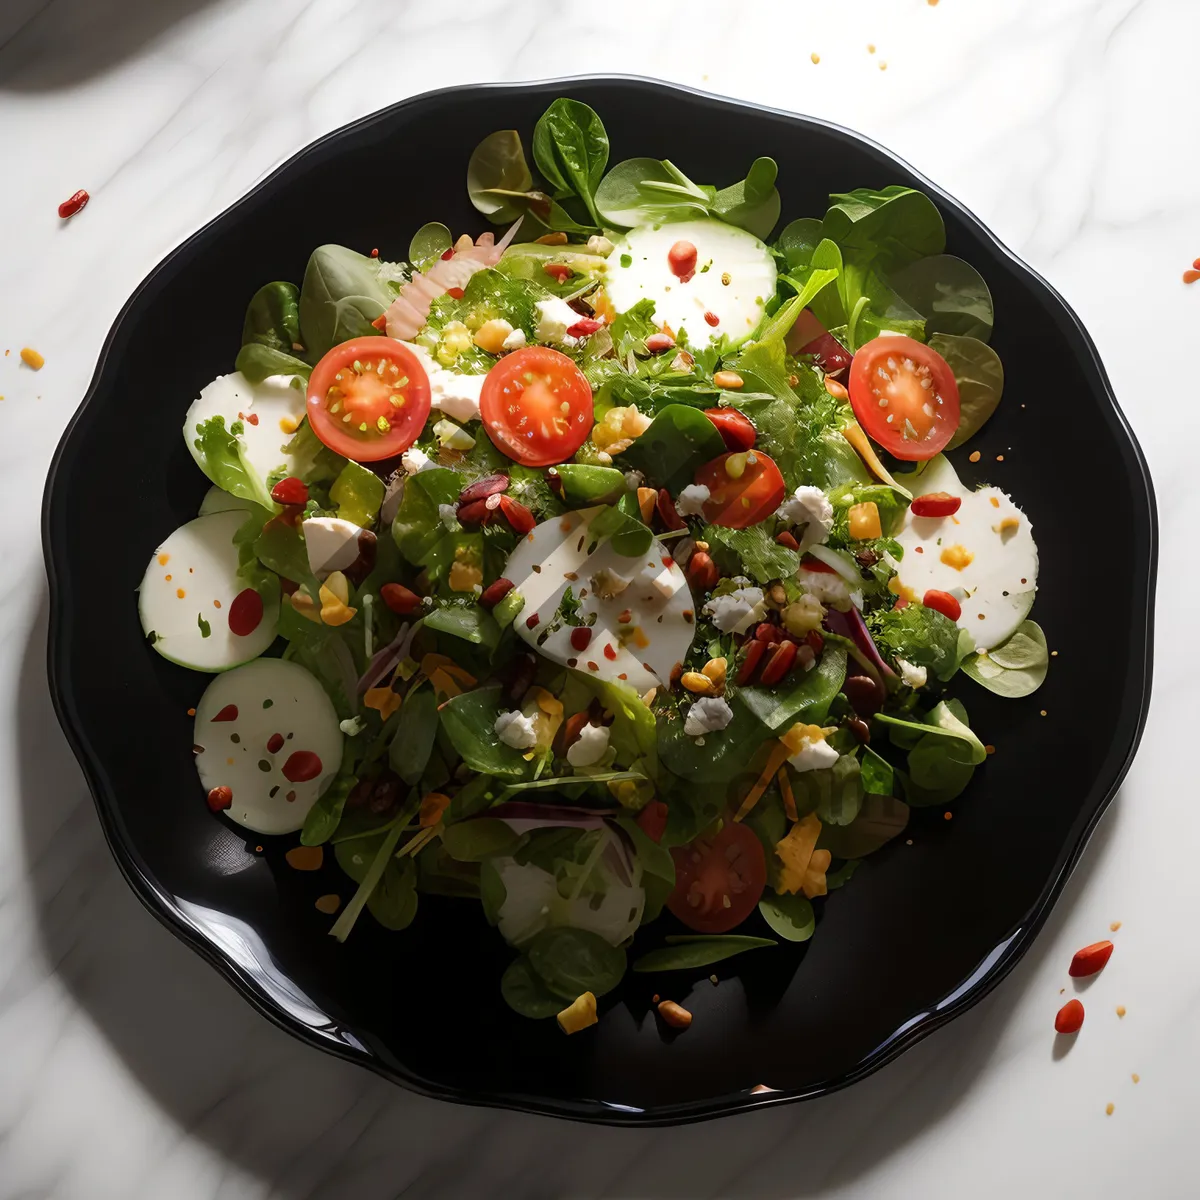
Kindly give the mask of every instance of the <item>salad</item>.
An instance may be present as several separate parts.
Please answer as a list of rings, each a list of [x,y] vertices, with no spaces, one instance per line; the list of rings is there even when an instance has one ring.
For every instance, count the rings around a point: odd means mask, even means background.
[[[168,660],[212,676],[195,707],[194,759],[209,808],[257,835],[289,836],[337,861],[342,897],[323,897],[340,941],[363,919],[403,931],[430,894],[477,904],[513,954],[498,988],[517,1013],[583,1029],[629,969],[659,978],[751,951],[784,955],[813,935],[824,899],[907,825],[912,807],[946,807],[988,757],[961,698],[975,685],[1014,699],[1032,694],[1047,674],[1046,637],[1030,619],[1039,561],[1029,519],[1001,487],[964,484],[949,457],[987,422],[1003,392],[989,288],[970,264],[946,254],[943,219],[928,197],[904,185],[832,195],[826,213],[781,224],[776,163],[764,156],[726,188],[696,183],[670,161],[638,158],[611,165],[603,121],[589,106],[564,97],[551,103],[526,144],[514,129],[491,134],[471,154],[466,183],[484,232],[427,224],[413,234],[405,262],[332,244],[314,250],[301,283],[270,281],[251,298],[234,370],[205,387],[187,412],[183,438],[211,486],[197,514],[156,548],[138,591],[146,641]]]

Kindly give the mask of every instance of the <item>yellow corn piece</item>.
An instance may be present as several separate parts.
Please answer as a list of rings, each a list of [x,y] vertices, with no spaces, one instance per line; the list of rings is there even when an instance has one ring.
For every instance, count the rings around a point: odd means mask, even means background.
[[[795,893],[803,888],[821,829],[821,822],[815,814],[809,814],[794,825],[786,836],[775,844],[775,852],[782,864],[777,891],[781,893]]]
[[[848,513],[848,525],[850,536],[858,540],[866,540],[880,538],[882,534],[881,522],[878,508],[875,502],[868,501],[851,506]]]
[[[593,993],[589,991],[582,994],[569,1006],[557,1014],[557,1020],[560,1027],[567,1034],[575,1033],[598,1022],[596,999]]]
[[[813,851],[803,878],[802,889],[805,896],[810,899],[827,894],[826,872],[832,860],[831,851],[819,849]]]

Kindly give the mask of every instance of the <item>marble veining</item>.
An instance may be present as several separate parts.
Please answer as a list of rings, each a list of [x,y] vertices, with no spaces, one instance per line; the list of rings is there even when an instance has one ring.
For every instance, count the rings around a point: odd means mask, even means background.
[[[0,547],[0,1043],[0,1200],[228,1200],[417,1197],[813,1197],[1192,1196],[1193,1121],[1200,1097],[1200,960],[1191,950],[1200,815],[1182,747],[1193,738],[1195,535],[1200,513],[1189,451],[1200,431],[1191,357],[1200,320],[1200,286],[1184,288],[1179,276],[1200,251],[1200,108],[1194,87],[1200,8],[1193,0],[775,0],[603,3],[483,0],[467,8],[413,0],[4,0],[0,23],[0,351],[0,471],[8,500]],[[676,1130],[609,1130],[427,1101],[298,1043],[258,1016],[220,977],[144,912],[118,873],[49,705],[44,668],[47,599],[37,510],[49,458],[89,379],[106,331],[139,279],[171,248],[312,138],[400,97],[448,84],[607,71],[651,75],[837,121],[882,141],[961,199],[1068,298],[1090,329],[1157,480],[1161,527],[1156,696],[1139,758],[1033,950],[989,999],[867,1081],[828,1099]],[[1090,993],[1086,1033],[1069,1055],[1056,1057],[1051,1026],[1070,953],[1117,921],[1118,954]],[[1065,447],[1063,502],[1077,504],[1098,598],[1122,551],[1103,544],[1103,499]],[[81,218],[61,226],[55,205],[82,185],[95,197]],[[38,375],[17,364],[23,344],[47,356]]]

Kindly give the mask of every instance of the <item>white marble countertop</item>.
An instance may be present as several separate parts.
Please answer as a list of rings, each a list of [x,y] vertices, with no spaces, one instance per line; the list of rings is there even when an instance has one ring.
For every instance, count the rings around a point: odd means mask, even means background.
[[[1192,440],[1200,430],[1193,356],[1200,329],[1200,289],[1180,282],[1200,248],[1200,6],[1193,0],[750,0],[737,4],[495,0],[454,7],[419,0],[2,0],[0,21],[0,350],[0,462],[11,514],[0,529],[0,605],[0,1152],[0,1199],[163,1200],[424,1196],[805,1197],[1194,1196],[1195,1117],[1200,1103],[1200,962],[1192,929],[1200,807],[1179,750],[1193,739],[1196,704],[1182,686],[1200,666],[1194,635],[1200,490],[1187,485]],[[677,1130],[615,1131],[427,1101],[299,1044],[260,1018],[220,977],[154,921],[127,889],[106,849],[83,781],[51,713],[44,676],[46,596],[38,529],[43,478],[60,431],[83,395],[107,330],[130,291],[167,251],[312,138],[406,95],[449,84],[605,71],[647,74],[834,120],[881,140],[961,199],[1068,298],[1092,332],[1155,475],[1161,509],[1157,690],[1139,758],[1033,950],[989,999],[867,1081],[822,1101]],[[1071,952],[1120,922],[1115,958],[1087,993],[1089,1023],[1073,1052],[1055,1061],[1051,1025]],[[1063,458],[1077,480],[1081,545],[1103,549],[1104,507],[1087,488],[1086,462]],[[55,206],[82,185],[94,195],[87,212],[64,227]],[[1121,547],[1092,562],[1096,587],[1121,566]],[[47,356],[39,374],[17,365],[24,344]]]

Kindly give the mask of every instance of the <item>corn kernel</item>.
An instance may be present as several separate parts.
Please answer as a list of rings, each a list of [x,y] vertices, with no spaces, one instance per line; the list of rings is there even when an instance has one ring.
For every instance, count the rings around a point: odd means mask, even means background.
[[[497,355],[501,353],[505,339],[513,332],[513,326],[507,320],[496,318],[484,322],[475,333],[474,340],[475,345],[489,354]]]
[[[882,536],[881,522],[878,508],[875,502],[869,501],[852,506],[848,513],[848,524],[850,537],[860,540],[875,539]]]

